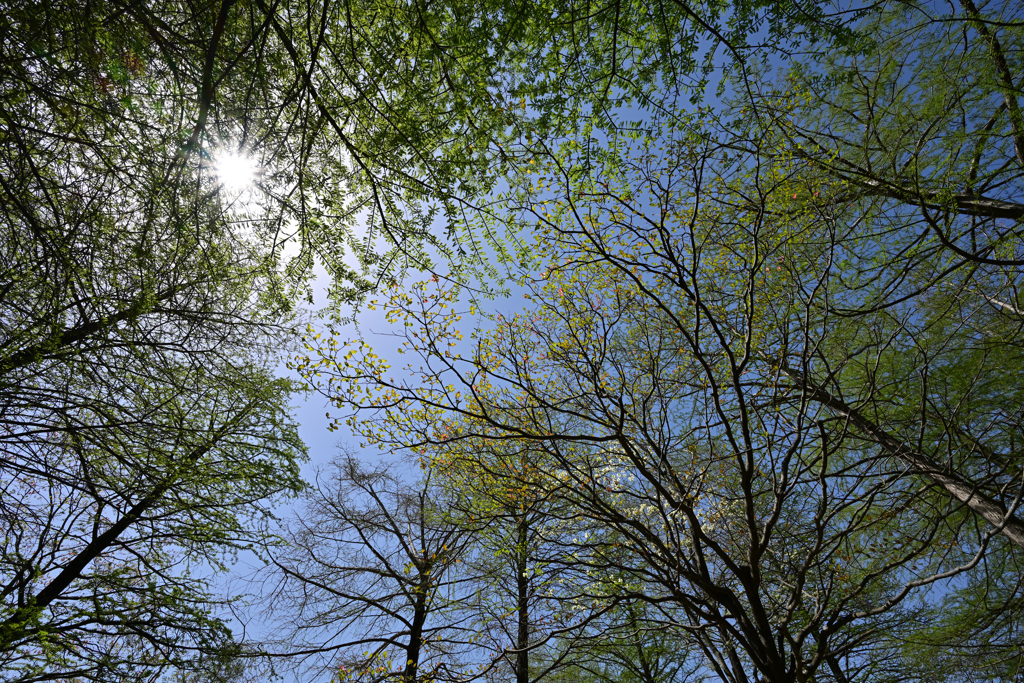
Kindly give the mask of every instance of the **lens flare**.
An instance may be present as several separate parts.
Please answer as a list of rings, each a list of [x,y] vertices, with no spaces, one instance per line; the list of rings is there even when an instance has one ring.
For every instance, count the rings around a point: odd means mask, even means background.
[[[214,165],[217,178],[223,188],[231,192],[241,192],[250,186],[256,179],[258,168],[255,160],[240,152],[226,152],[218,155]]]

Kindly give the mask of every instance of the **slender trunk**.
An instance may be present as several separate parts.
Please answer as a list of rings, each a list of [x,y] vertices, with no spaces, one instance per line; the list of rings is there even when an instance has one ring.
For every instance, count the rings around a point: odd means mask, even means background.
[[[423,634],[427,613],[427,598],[430,591],[430,568],[429,564],[426,573],[422,574],[416,588],[417,593],[414,605],[414,613],[409,636],[409,641],[406,651],[406,661],[402,676],[402,683],[416,683],[418,675],[418,664],[422,648]]]
[[[517,606],[517,617],[518,625],[516,645],[516,662],[515,667],[516,683],[529,683],[529,633],[530,629],[529,616],[529,584],[527,558],[528,522],[524,518],[519,520],[517,532],[517,557],[516,566]]]

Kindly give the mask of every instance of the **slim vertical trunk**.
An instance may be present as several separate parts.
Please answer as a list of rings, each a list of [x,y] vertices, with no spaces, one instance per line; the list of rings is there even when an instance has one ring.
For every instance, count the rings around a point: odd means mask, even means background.
[[[518,627],[516,645],[516,662],[515,667],[516,683],[529,683],[529,612],[528,608],[529,586],[527,555],[528,523],[524,517],[519,522],[517,532],[516,564],[517,614]]]
[[[418,665],[422,647],[423,635],[427,613],[427,599],[430,588],[430,566],[428,563],[426,571],[421,573],[420,580],[416,586],[417,594],[414,606],[414,614],[410,630],[409,641],[406,650],[406,660],[402,675],[402,683],[416,683],[418,675]]]

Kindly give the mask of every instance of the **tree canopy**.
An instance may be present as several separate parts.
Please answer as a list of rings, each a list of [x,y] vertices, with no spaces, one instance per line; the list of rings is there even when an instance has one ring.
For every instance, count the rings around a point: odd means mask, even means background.
[[[313,674],[344,680],[699,681],[1014,680],[1020,676],[1024,477],[1020,465],[1024,123],[1020,103],[1023,21],[1014,3],[585,2],[221,0],[217,2],[19,2],[0,19],[0,322],[0,596],[2,680],[237,679],[255,658],[298,656]],[[303,519],[278,526],[271,519],[274,501],[304,489],[298,469],[305,452],[288,404],[299,383],[278,377],[281,360],[331,403],[331,426],[415,461],[420,481],[345,457],[307,500]],[[276,643],[235,640],[212,582],[234,553],[252,549],[269,562],[273,599],[299,616]],[[399,369],[365,336],[341,330],[354,305],[381,312],[409,362]],[[307,308],[316,269],[330,274],[330,304],[315,321]],[[229,155],[252,163],[252,185],[234,188],[222,174]]]
[[[488,452],[477,444],[540,454],[545,499],[570,510],[580,532],[566,540],[561,560],[580,599],[633,606],[651,634],[664,625],[701,663],[687,675],[733,681],[879,680],[971,676],[998,679],[1019,676],[1018,570],[1024,538],[1019,509],[1024,489],[1019,464],[1020,221],[1011,208],[1020,195],[1015,120],[1020,22],[1009,6],[964,4],[958,9],[913,4],[865,9],[850,41],[835,40],[779,74],[749,63],[728,82],[721,105],[694,106],[668,97],[632,125],[612,126],[584,115],[576,135],[540,140],[512,177],[494,226],[517,239],[526,303],[522,312],[493,314],[465,335],[460,318],[479,309],[458,288],[431,282],[380,300],[414,360],[399,372],[359,340],[312,344],[296,366],[340,408],[368,442],[442,461],[451,453]],[[917,651],[926,642],[956,667],[941,673]],[[955,623],[975,658],[969,664],[944,636]],[[538,485],[527,476],[505,473],[511,485]],[[616,630],[607,624],[594,639],[615,642]],[[1001,596],[982,607],[978,595]]]

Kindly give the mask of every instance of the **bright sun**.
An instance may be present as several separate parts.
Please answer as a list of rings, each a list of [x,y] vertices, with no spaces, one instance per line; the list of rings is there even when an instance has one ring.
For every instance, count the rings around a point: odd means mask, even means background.
[[[258,169],[256,161],[239,151],[237,152],[225,152],[217,155],[214,166],[217,177],[219,181],[225,189],[231,192],[241,192],[251,185],[256,177]]]

